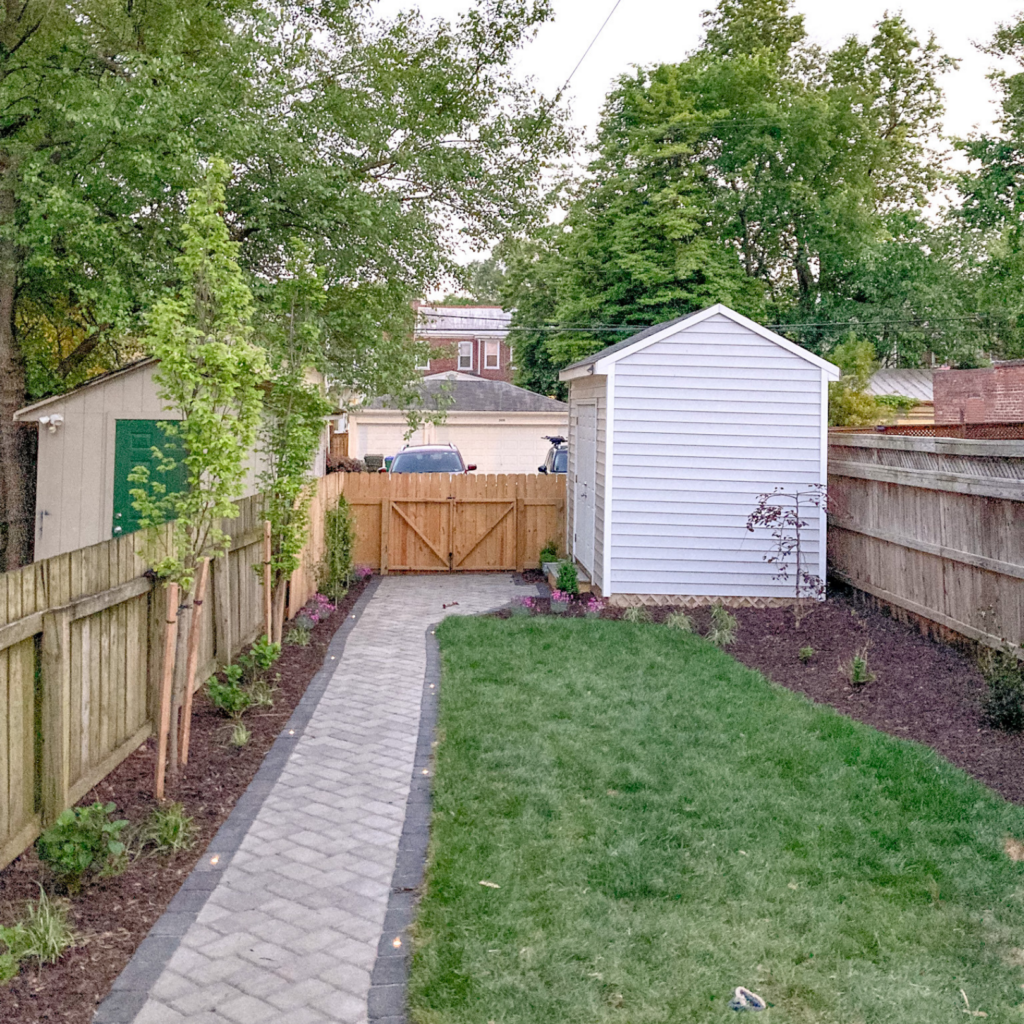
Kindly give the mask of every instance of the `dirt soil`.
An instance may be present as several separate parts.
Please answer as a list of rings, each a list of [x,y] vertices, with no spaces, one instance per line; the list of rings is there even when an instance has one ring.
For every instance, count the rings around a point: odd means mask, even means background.
[[[226,719],[216,712],[202,689],[195,696],[189,763],[176,784],[168,784],[167,798],[183,802],[199,831],[194,849],[169,860],[154,856],[139,857],[121,876],[97,881],[71,902],[71,919],[83,943],[40,971],[23,965],[21,974],[5,987],[0,986],[0,1020],[6,1024],[34,1024],[38,1022],[91,1023],[94,1012],[155,921],[160,916],[257,771],[260,764],[322,664],[328,643],[367,584],[357,582],[334,612],[315,626],[308,647],[286,645],[273,670],[279,674],[274,708],[247,714],[244,719],[253,736],[247,747],[237,750],[226,745]],[[156,806],[152,795],[156,741],[150,739],[82,800],[83,804],[114,801],[118,816],[137,824]],[[22,915],[25,902],[38,896],[38,884],[45,876],[33,849],[29,850],[0,872],[0,924],[10,924]]]
[[[1012,802],[1024,804],[1024,733],[1009,733],[986,726],[980,708],[987,685],[971,653],[925,636],[918,628],[899,622],[883,612],[856,602],[849,593],[830,593],[827,602],[811,607],[797,623],[792,609],[733,609],[738,622],[737,639],[727,652],[778,683],[892,735],[925,743]],[[874,682],[858,687],[851,686],[846,668],[855,654],[865,654]],[[689,610],[697,631],[704,634],[710,625],[710,609]],[[660,624],[677,608],[648,608],[652,621]],[[534,598],[534,612],[545,615],[549,609],[548,598]],[[603,607],[601,618],[621,618],[624,610]],[[800,648],[811,647],[815,654],[805,663],[799,659]],[[567,613],[571,616],[583,615],[582,606],[573,601]],[[507,618],[508,610],[496,614]]]

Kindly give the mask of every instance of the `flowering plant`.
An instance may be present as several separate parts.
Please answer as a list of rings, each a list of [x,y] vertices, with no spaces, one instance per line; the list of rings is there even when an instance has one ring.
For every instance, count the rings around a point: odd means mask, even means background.
[[[536,602],[534,598],[529,597],[519,598],[513,601],[510,609],[512,616],[526,616],[531,614],[535,609]]]
[[[313,624],[319,623],[323,619],[327,618],[335,609],[335,604],[325,595],[318,593],[310,599],[300,612],[299,615]]]
[[[360,582],[363,582],[369,579],[373,574],[373,570],[370,566],[364,565],[360,565],[355,568],[354,573],[355,578]]]
[[[601,612],[604,607],[604,601],[591,593],[583,606],[586,618],[595,618],[599,617]]]
[[[556,614],[563,614],[568,608],[571,595],[564,591],[554,588],[551,593],[550,602],[551,611]]]

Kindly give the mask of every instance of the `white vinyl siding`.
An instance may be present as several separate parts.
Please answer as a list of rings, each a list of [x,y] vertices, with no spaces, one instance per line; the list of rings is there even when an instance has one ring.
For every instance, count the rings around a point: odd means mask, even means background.
[[[608,593],[724,597],[793,597],[795,583],[772,580],[777,568],[762,558],[771,545],[770,531],[749,532],[745,525],[759,495],[778,487],[806,489],[822,481],[822,369],[726,317],[716,315],[618,360],[615,365],[614,471],[613,479],[611,583]],[[818,513],[811,509],[801,538],[809,570],[824,577]]]
[[[581,401],[596,401],[597,411],[597,440],[594,496],[595,500],[595,527],[593,584],[603,591],[606,437],[607,396],[606,392],[607,378],[603,376],[593,376],[574,381],[571,386],[569,421],[569,450],[566,493],[567,507],[566,521],[567,533],[566,544],[568,553],[573,551],[573,529],[574,519],[573,496],[575,473],[576,428],[578,420],[578,406]]]

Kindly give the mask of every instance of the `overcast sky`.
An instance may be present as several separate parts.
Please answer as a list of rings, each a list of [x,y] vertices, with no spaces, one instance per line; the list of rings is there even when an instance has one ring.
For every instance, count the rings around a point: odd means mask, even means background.
[[[947,132],[962,135],[991,123],[993,90],[985,78],[992,62],[970,44],[990,38],[997,23],[1007,20],[1024,5],[1024,0],[908,0],[900,5],[873,0],[798,0],[797,10],[804,14],[811,39],[831,48],[851,33],[865,39],[886,10],[901,11],[923,39],[932,30],[945,50],[963,61],[959,70],[946,76]],[[701,32],[701,10],[713,5],[713,0],[622,0],[611,21],[575,76],[568,93],[576,125],[592,130],[611,81],[634,66],[679,61],[698,43]],[[519,60],[522,71],[535,77],[544,92],[552,95],[565,80],[614,4],[614,0],[553,0],[556,20],[542,27],[537,38]],[[384,14],[417,5],[427,17],[440,16],[451,18],[467,5],[463,0],[382,0],[379,10]]]

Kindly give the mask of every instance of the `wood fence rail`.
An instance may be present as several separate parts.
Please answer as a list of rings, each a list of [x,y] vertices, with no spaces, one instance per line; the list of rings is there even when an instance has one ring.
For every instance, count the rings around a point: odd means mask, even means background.
[[[962,439],[831,432],[828,464],[830,499],[828,546],[830,571],[855,587],[890,605],[980,643],[998,648],[1008,644],[1024,652],[1024,441]]]

